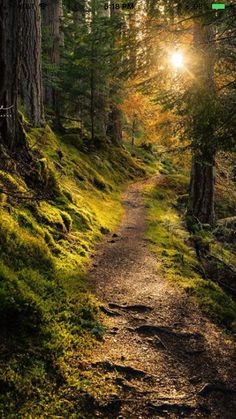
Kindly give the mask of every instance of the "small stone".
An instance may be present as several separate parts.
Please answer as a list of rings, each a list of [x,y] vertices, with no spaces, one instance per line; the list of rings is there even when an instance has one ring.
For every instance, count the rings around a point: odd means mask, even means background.
[[[101,233],[105,235],[109,234],[110,230],[109,229],[105,227],[101,227],[100,229]]]

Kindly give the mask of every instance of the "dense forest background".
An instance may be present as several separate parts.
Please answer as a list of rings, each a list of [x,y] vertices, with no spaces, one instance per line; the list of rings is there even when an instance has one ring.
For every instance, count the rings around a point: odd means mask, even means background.
[[[236,326],[236,188],[235,140],[236,136],[235,102],[236,98],[236,36],[235,5],[229,0],[225,10],[213,11],[209,0],[141,0],[112,2],[100,0],[0,0],[0,311],[0,413],[6,417],[82,417],[92,396],[103,391],[100,377],[92,377],[84,372],[86,361],[105,331],[98,302],[88,289],[86,277],[88,264],[96,243],[118,226],[122,213],[120,195],[129,182],[160,173],[167,181],[159,191],[150,191],[147,199],[151,201],[153,226],[149,224],[149,238],[161,254],[164,272],[194,296],[204,312],[233,336]],[[167,208],[171,208],[170,218],[155,230],[162,211]],[[161,206],[155,206],[152,202],[161,202]],[[184,229],[187,237],[180,232]]]

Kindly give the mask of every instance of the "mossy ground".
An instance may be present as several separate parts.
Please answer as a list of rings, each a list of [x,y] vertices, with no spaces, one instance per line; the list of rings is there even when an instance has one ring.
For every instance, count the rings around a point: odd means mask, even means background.
[[[184,211],[186,206],[187,189],[189,182],[186,172],[179,163],[177,172],[176,166],[172,164],[170,173],[162,177],[157,187],[145,191],[145,195],[148,208],[147,233],[152,251],[156,253],[159,268],[164,275],[176,284],[184,288],[186,292],[195,297],[198,303],[202,308],[204,312],[210,315],[217,323],[222,325],[232,331],[236,331],[236,304],[222,289],[213,279],[204,279],[199,272],[199,266],[200,262],[197,258],[195,249],[191,243],[191,237],[186,227]],[[232,262],[235,258],[230,250],[226,248],[223,244],[218,242],[212,233],[203,230],[196,233],[201,239],[210,243],[211,253],[216,255],[223,259],[225,263]]]
[[[85,152],[77,147],[79,140],[75,135],[72,141],[56,135],[47,127],[27,132],[30,149],[34,156],[33,176],[21,176],[17,163],[11,163],[0,172],[1,203],[0,208],[0,246],[1,252],[0,267],[0,414],[4,417],[83,417],[83,410],[88,401],[86,391],[91,381],[84,371],[84,361],[104,332],[97,302],[88,289],[86,278],[86,271],[91,253],[104,232],[114,230],[122,214],[120,195],[126,184],[145,174],[144,164],[124,149],[115,147],[103,148],[99,151]],[[37,192],[38,182],[42,186],[45,196],[37,200]],[[23,198],[32,195],[32,200]],[[99,387],[102,392],[101,382]]]

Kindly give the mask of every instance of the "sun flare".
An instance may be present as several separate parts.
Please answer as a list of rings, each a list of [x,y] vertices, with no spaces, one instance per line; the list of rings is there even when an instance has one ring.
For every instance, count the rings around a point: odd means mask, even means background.
[[[180,52],[174,52],[173,54],[172,52],[171,58],[171,62],[172,66],[176,68],[176,69],[180,69],[184,67],[184,57],[182,53]]]

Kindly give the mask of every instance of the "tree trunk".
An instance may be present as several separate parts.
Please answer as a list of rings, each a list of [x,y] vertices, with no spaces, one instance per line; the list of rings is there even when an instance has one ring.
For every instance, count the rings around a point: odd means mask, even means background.
[[[100,47],[98,46],[99,38],[101,34],[98,30],[100,24],[103,25],[103,21],[102,19],[103,13],[98,4],[96,0],[92,0],[91,5],[91,21],[90,28],[91,34],[90,67],[90,109],[91,131],[91,138],[92,142],[97,149],[103,144],[106,136],[106,96],[102,90],[101,85],[107,83],[106,79],[105,70],[103,73],[103,67],[99,68],[99,63],[101,59],[100,55]]]
[[[109,98],[110,102],[110,111],[108,115],[107,128],[107,133],[111,140],[114,145],[118,146],[122,145],[123,141],[122,128],[122,113],[114,101],[113,97],[118,95],[121,87],[120,83],[117,78],[115,74],[115,80],[111,78]],[[121,43],[122,39],[122,29],[123,21],[122,16],[119,12],[119,10],[111,7],[110,12],[110,17],[115,23],[116,31],[116,35],[112,41],[110,46],[112,52],[115,48],[115,45]],[[116,61],[120,67],[123,59],[123,50],[120,48],[116,54]]]
[[[46,36],[49,37],[49,41],[50,45],[45,51],[49,63],[54,68],[56,73],[58,67],[60,63],[60,47],[62,43],[62,36],[60,32],[60,21],[62,13],[62,4],[61,0],[45,0],[45,6],[42,11],[42,21],[43,25],[46,30]],[[58,91],[49,83],[53,81],[50,78],[50,74],[45,74],[44,91],[44,102],[46,106],[54,110],[57,115],[59,112],[59,104]]]
[[[20,94],[23,104],[25,113],[33,127],[40,127],[44,122],[43,98],[42,91],[42,82],[41,59],[41,20],[39,0],[30,3],[30,7],[28,0],[22,0],[21,3],[22,13],[21,20],[23,40],[22,45],[22,52],[20,80]]]
[[[14,149],[22,144],[24,136],[18,119],[17,110],[17,101],[18,83],[20,67],[21,51],[21,38],[22,34],[21,29],[21,17],[22,13],[20,7],[20,0],[15,0],[14,6],[9,0],[1,0],[0,3],[0,109],[0,142],[9,148]],[[11,108],[7,110],[6,108]]]
[[[109,115],[109,124],[107,129],[107,133],[109,136],[111,140],[114,145],[122,145],[123,140],[122,135],[122,127],[121,116],[121,112],[116,105],[112,105],[112,107],[111,111]]]
[[[195,77],[194,79],[193,94],[190,102],[192,117],[190,120],[193,150],[192,169],[191,174],[189,208],[188,213],[202,223],[213,225],[215,220],[214,201],[215,177],[215,163],[216,147],[214,139],[216,92],[214,81],[214,67],[215,59],[213,47],[211,42],[212,32],[209,26],[203,24],[197,21],[194,28],[194,40],[196,51],[197,63],[193,72]]]
[[[95,131],[94,127],[95,111],[95,86],[94,67],[94,43],[92,40],[91,53],[91,60],[90,79],[90,111],[91,131],[91,140],[94,145],[95,142]]]
[[[213,159],[211,164],[202,163],[198,161],[193,160],[192,165],[191,177],[190,190],[190,203],[189,208],[192,215],[203,224],[213,224],[215,219],[214,202],[215,178],[215,165],[214,156],[212,156]]]

